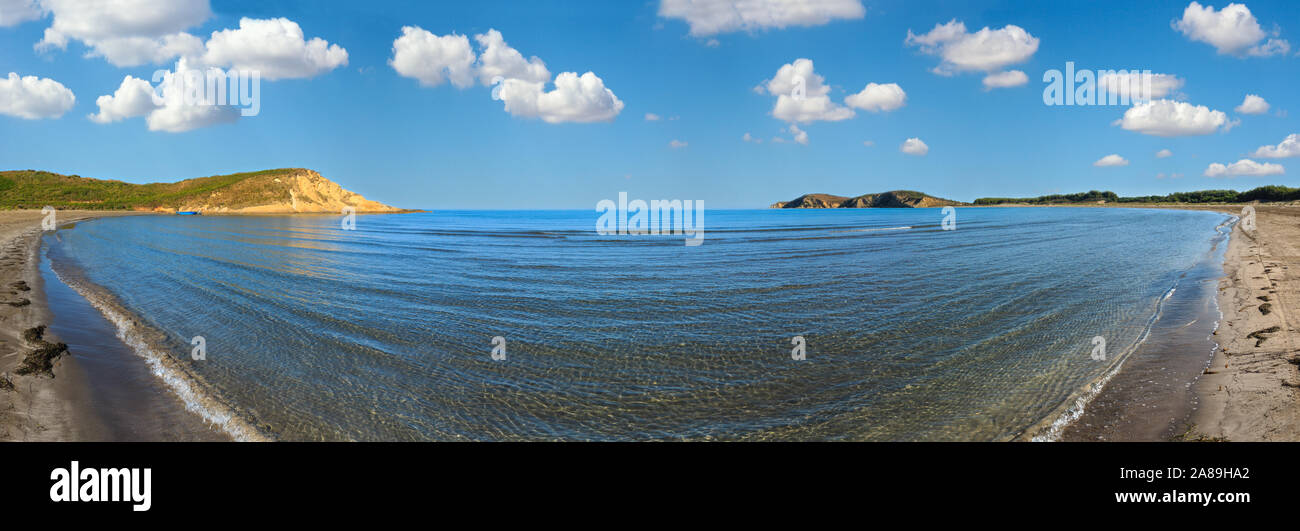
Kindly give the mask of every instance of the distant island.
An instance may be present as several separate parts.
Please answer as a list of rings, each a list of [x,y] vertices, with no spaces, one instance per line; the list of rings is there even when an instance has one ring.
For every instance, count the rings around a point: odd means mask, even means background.
[[[189,179],[173,183],[134,184],[115,180],[104,180],[32,170],[0,171],[0,209],[38,209],[48,206],[61,209],[150,211],[170,213],[180,211],[241,214],[338,213],[345,207],[355,208],[357,212],[400,212],[404,210],[366,199],[311,170],[300,168],[286,168]]]
[[[785,208],[789,209],[804,208],[923,208],[949,206],[965,206],[969,204],[931,196],[917,191],[898,190],[886,192],[849,197],[826,194],[805,194],[790,201],[773,203],[769,208]]]

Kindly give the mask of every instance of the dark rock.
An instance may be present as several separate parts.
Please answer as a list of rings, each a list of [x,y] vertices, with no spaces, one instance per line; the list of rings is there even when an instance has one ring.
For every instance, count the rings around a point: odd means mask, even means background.
[[[44,340],[45,325],[41,325],[24,331],[23,338],[34,346],[34,350],[28,353],[15,372],[20,375],[41,375],[54,377],[52,370],[54,361],[59,357],[68,352],[68,346],[64,343],[51,343]]]

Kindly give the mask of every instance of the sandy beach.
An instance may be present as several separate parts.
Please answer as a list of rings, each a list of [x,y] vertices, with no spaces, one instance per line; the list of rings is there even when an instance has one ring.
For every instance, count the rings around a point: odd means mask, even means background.
[[[185,406],[151,375],[149,368],[116,338],[107,322],[93,327],[83,319],[61,317],[58,321],[80,335],[95,335],[90,347],[81,344],[66,348],[51,322],[55,321],[52,286],[46,286],[39,268],[43,213],[37,211],[0,211],[0,243],[4,250],[0,263],[0,441],[229,440],[224,434],[208,428],[200,418],[185,410]],[[59,226],[101,217],[139,214],[130,212],[58,211],[56,221]],[[60,300],[77,296],[61,285]],[[93,312],[87,303],[81,312]]]
[[[1296,317],[1300,315],[1300,282],[1289,273],[1292,266],[1300,273],[1300,207],[1256,205],[1256,230],[1248,231],[1239,223],[1235,226],[1225,258],[1225,278],[1220,282],[1219,305],[1223,317],[1214,338],[1221,346],[1209,368],[1194,388],[1201,402],[1191,418],[1192,426],[1185,438],[1192,440],[1269,441],[1300,441],[1300,374],[1298,370]],[[1241,207],[1216,209],[1240,215]]]
[[[3,247],[3,257],[0,261],[0,441],[67,441],[96,439],[103,429],[88,407],[89,399],[84,375],[71,356],[61,355],[53,359],[50,373],[19,375],[18,370],[36,345],[24,338],[24,332],[35,327],[49,324],[51,317],[44,295],[43,283],[37,268],[43,214],[39,211],[2,211],[0,215],[0,243]],[[58,223],[65,223],[121,213],[69,211],[57,213]],[[57,344],[57,337],[45,336],[42,340]]]

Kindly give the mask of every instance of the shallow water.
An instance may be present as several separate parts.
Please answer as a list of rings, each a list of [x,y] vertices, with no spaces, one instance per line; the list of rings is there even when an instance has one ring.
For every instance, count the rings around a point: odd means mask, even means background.
[[[202,421],[200,417],[186,411],[183,403],[155,376],[130,347],[116,337],[117,328],[79,294],[61,281],[51,269],[48,260],[42,260],[40,268],[46,300],[54,318],[48,332],[69,345],[69,355],[73,357],[82,380],[87,384],[86,407],[95,420],[93,428],[84,431],[85,436],[99,441],[214,441],[229,440],[229,436]]]
[[[1207,212],[1122,209],[959,208],[956,231],[941,230],[939,209],[708,211],[703,246],[686,247],[681,236],[599,236],[594,211],[470,211],[357,217],[357,231],[342,231],[338,217],[128,217],[83,223],[46,242],[56,270],[72,283],[105,288],[96,304],[129,314],[152,331],[150,345],[176,359],[202,390],[271,437],[296,440],[558,439],[703,439],[1005,440],[1025,435],[1128,356],[1152,327],[1159,301],[1211,256],[1216,229],[1229,216]],[[807,360],[791,360],[793,336],[805,337]],[[195,335],[206,340],[206,360],[189,359]],[[1094,336],[1106,338],[1107,360],[1092,360]],[[491,359],[495,336],[506,340],[506,361]]]

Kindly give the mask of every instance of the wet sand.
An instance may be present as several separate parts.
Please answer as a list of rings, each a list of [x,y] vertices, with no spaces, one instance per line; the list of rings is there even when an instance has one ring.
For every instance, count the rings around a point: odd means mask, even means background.
[[[1165,337],[1153,337],[1146,354],[1135,355],[1089,406],[1090,410],[1064,432],[1063,440],[1198,441],[1300,441],[1300,347],[1296,319],[1300,314],[1300,205],[1254,205],[1256,229],[1248,231],[1241,222],[1234,225],[1224,256],[1222,274],[1217,283],[1217,325],[1209,339],[1214,354],[1206,362],[1203,343],[1196,338],[1202,332],[1188,311],[1188,325],[1180,330],[1177,322],[1170,323]],[[1209,210],[1241,216],[1245,205],[1106,205],[1110,207],[1165,208]],[[1190,372],[1200,363],[1199,374]]]
[[[27,441],[224,440],[229,438],[207,426],[151,375],[145,363],[115,337],[113,327],[46,268],[40,268],[41,211],[0,211],[0,346],[0,441]],[[25,330],[42,325],[48,326],[44,341],[69,343],[69,351],[55,359],[50,374],[16,375],[17,370],[34,346],[22,336]],[[61,211],[56,214],[59,225],[101,217],[134,214],[121,212]]]

